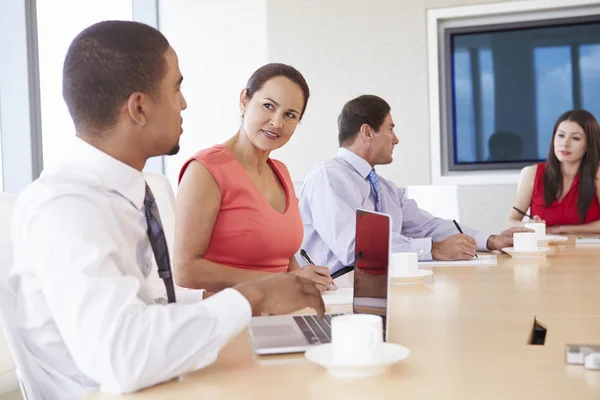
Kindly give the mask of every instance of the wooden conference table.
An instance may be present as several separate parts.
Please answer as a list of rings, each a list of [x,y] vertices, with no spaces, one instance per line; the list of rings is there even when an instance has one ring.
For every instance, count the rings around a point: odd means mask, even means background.
[[[132,398],[136,399],[366,399],[600,399],[600,372],[565,364],[565,343],[600,344],[600,246],[577,247],[572,236],[568,241],[552,246],[552,252],[540,259],[513,259],[504,254],[498,256],[498,267],[436,267],[433,275],[419,285],[390,286],[390,328],[388,340],[408,347],[412,353],[407,359],[395,365],[384,375],[361,379],[332,378],[324,369],[305,360],[303,355],[257,356],[253,354],[246,330],[224,347],[214,365],[126,397],[97,393],[92,399]],[[545,345],[528,345],[535,316],[547,329]],[[350,311],[350,306],[330,307],[329,312]]]

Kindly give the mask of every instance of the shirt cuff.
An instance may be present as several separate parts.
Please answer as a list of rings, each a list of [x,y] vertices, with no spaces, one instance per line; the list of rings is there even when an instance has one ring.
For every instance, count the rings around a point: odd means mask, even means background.
[[[412,239],[410,243],[411,248],[411,252],[417,253],[419,261],[429,261],[433,260],[431,252],[432,246],[432,238],[419,238],[417,239]]]
[[[474,236],[475,239],[477,244],[477,250],[480,251],[490,251],[487,247],[487,242],[491,234],[479,232],[477,232]]]
[[[204,289],[200,289],[196,290],[192,289],[187,289],[176,287],[175,293],[176,295],[176,302],[180,304],[191,304],[199,302],[203,300],[205,291]]]
[[[211,296],[199,303],[199,304],[206,308],[213,317],[217,319],[222,335],[230,338],[237,334],[248,325],[252,316],[252,312],[250,304],[247,299],[236,290],[231,288],[227,288]]]

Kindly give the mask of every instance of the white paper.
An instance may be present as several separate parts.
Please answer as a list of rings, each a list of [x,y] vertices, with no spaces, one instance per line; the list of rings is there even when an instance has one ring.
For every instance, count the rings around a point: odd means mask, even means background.
[[[418,266],[482,266],[493,266],[497,265],[497,255],[478,255],[478,258],[474,258],[468,261],[420,261]]]
[[[325,291],[322,295],[323,301],[326,306],[335,305],[341,305],[352,304],[353,300],[353,288],[338,288],[337,290]]]

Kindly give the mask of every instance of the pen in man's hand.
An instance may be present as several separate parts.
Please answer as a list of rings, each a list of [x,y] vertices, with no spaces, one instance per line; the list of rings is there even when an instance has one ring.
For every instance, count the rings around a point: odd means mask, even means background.
[[[458,223],[457,224],[456,220],[453,220],[453,222],[455,226],[459,232],[459,233],[464,234]],[[479,255],[475,254],[475,258],[478,258],[478,256]]]
[[[302,257],[307,264],[311,265],[315,265],[314,263],[307,253],[304,249],[301,249],[300,252],[301,257]],[[334,280],[332,280],[329,285],[329,289],[337,289],[337,287],[333,281]]]
[[[530,215],[524,212],[516,207],[513,206],[512,208],[518,212],[518,213],[522,215],[531,218],[529,219],[533,219],[534,218]]]

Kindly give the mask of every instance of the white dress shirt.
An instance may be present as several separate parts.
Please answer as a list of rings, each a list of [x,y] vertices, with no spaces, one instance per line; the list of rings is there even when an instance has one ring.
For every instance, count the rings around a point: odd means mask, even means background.
[[[308,175],[301,190],[299,205],[304,227],[303,247],[317,265],[327,265],[333,273],[345,266],[354,264],[356,209],[375,210],[375,194],[367,177],[373,168],[368,162],[348,149],[340,148],[336,157],[318,164]],[[406,189],[398,187],[390,181],[378,175],[381,188],[381,212],[390,215],[392,220],[392,252],[413,252],[419,254],[419,260],[432,260],[431,249],[432,241],[438,242],[458,232],[452,221],[438,218],[419,208],[416,202],[406,196]],[[461,226],[464,233],[475,238],[479,250],[487,250],[487,240],[490,235],[476,231],[466,226]],[[306,263],[300,258],[296,257],[301,266]]]
[[[165,305],[166,289],[156,270],[156,265],[147,235],[147,225],[143,210],[145,188],[144,175],[78,138],[74,138],[72,147],[60,163],[44,171],[40,178],[27,187],[19,197],[13,221],[14,264],[9,277],[9,285],[16,297],[17,326],[33,361],[43,370],[35,379],[49,399],[78,398],[98,389],[115,393],[130,392],[162,382],[210,364],[227,341],[247,325],[251,317],[251,308],[246,299],[234,289],[227,289],[203,301],[201,291],[178,292],[178,303]]]

